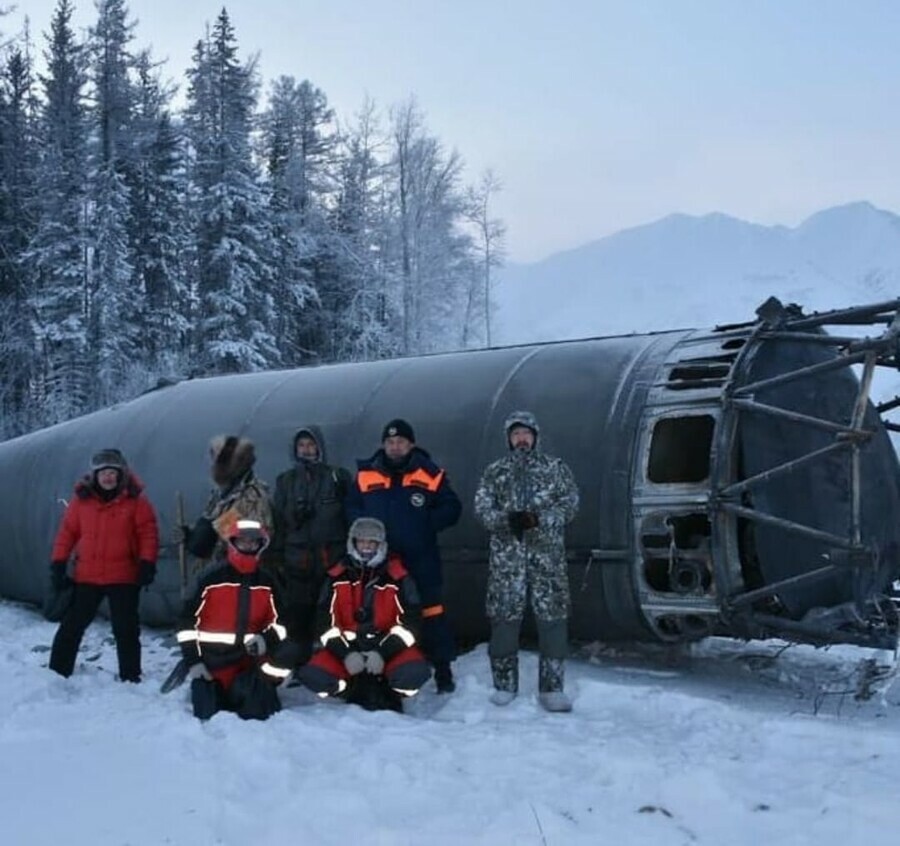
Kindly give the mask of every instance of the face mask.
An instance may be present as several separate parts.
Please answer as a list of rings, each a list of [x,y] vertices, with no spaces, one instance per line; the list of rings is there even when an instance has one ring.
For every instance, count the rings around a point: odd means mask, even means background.
[[[258,557],[254,554],[240,552],[232,547],[229,547],[227,557],[230,564],[239,572],[246,574],[254,572],[258,566]]]

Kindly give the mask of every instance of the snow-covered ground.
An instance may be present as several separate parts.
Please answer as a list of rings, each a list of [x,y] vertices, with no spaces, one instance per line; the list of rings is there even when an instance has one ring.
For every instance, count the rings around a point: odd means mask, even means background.
[[[894,656],[850,647],[816,650],[772,641],[748,644],[714,638],[687,649],[587,647],[569,664],[568,685],[576,706],[572,715],[547,715],[535,703],[536,656],[523,654],[523,695],[503,710],[488,704],[490,681],[484,644],[458,659],[458,693],[440,698],[428,688],[403,715],[317,701],[299,687],[284,691],[285,709],[266,723],[244,722],[223,712],[204,725],[191,716],[185,687],[163,696],[158,686],[174,662],[169,632],[143,631],[145,683],[126,686],[115,681],[115,652],[107,622],[97,621],[87,633],[75,676],[66,681],[45,668],[55,627],[28,608],[0,602],[5,648],[0,656],[0,815],[3,843],[12,846],[206,844],[588,844],[709,844],[733,846],[744,844],[891,844],[896,842],[900,748],[900,680],[885,685],[868,701],[855,700],[858,665],[868,657],[887,663]]]

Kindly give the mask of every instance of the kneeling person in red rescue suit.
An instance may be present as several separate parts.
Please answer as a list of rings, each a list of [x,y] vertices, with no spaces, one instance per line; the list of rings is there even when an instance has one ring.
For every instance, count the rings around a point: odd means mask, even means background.
[[[139,634],[139,590],[154,580],[159,543],[156,516],[139,479],[130,471],[119,449],[105,449],[93,455],[90,473],[77,483],[53,545],[51,571],[54,588],[60,591],[74,580],[73,597],[54,638],[49,663],[50,669],[65,677],[72,675],[78,649],[87,626],[92,622],[104,597],[108,599],[113,633],[116,645],[120,681],[137,682],[141,681],[141,648]],[[69,558],[74,550],[75,562],[71,577],[67,570]]]
[[[190,664],[191,696],[194,715],[204,721],[220,710],[231,710],[244,719],[266,719],[282,708],[275,687],[290,675],[294,656],[289,654],[292,644],[285,642],[286,631],[278,622],[272,584],[269,575],[259,569],[259,560],[268,543],[268,535],[258,520],[238,520],[228,539],[227,562],[210,571],[200,582],[195,596],[185,609],[186,621],[177,637],[184,657]]]
[[[319,603],[320,648],[308,663],[297,670],[297,676],[306,686],[321,696],[343,695],[346,699],[373,710],[384,707],[400,710],[401,698],[415,695],[430,676],[430,666],[416,644],[420,607],[416,587],[399,557],[388,553],[385,527],[378,519],[361,517],[351,525],[347,542],[348,554],[329,570]],[[388,688],[391,696],[379,697],[373,681]]]

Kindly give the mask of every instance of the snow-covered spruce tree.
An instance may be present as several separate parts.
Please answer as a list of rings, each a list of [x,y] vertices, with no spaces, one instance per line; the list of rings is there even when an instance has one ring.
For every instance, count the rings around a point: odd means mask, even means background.
[[[37,365],[31,334],[31,321],[22,303],[16,303],[12,297],[0,297],[0,359],[2,366],[0,373],[0,440],[16,436],[42,425],[40,410],[30,399],[29,391],[33,382],[32,376]]]
[[[88,286],[88,340],[95,376],[95,404],[104,404],[119,399],[128,392],[135,368],[140,368],[143,356],[141,341],[145,311],[143,292],[134,283],[133,261],[129,241],[129,230],[132,225],[130,199],[126,181],[133,158],[133,117],[136,95],[130,76],[133,60],[129,50],[134,24],[127,21],[127,9],[124,0],[99,0],[97,24],[90,31],[90,72],[94,102],[90,114],[92,129],[92,162],[89,192],[89,224],[91,259]]]
[[[87,409],[93,381],[87,354],[86,315],[87,248],[85,230],[88,131],[84,90],[86,83],[84,47],[77,42],[71,25],[72,7],[70,0],[59,0],[51,22],[45,57],[47,72],[41,79],[44,97],[38,124],[39,145],[36,180],[40,188],[32,205],[37,227],[24,258],[29,287],[28,304],[40,365],[34,379],[32,399],[45,425],[71,418]]]
[[[22,298],[26,287],[21,264],[23,252],[34,233],[33,201],[36,193],[35,182],[38,144],[37,139],[36,103],[34,99],[31,60],[21,48],[14,46],[0,64],[0,296],[12,295],[17,301]]]
[[[332,163],[335,141],[332,112],[323,93],[306,80],[298,84],[292,77],[281,77],[273,84],[268,107],[262,119],[262,151],[269,181],[274,239],[273,267],[275,278],[274,294],[277,314],[276,339],[285,365],[296,365],[320,358],[325,339],[319,328],[328,321],[332,305],[314,286],[328,238],[326,208],[333,189]]]
[[[387,142],[380,132],[375,104],[367,98],[350,127],[342,133],[339,172],[339,192],[333,218],[332,252],[339,267],[344,294],[342,308],[336,313],[335,356],[336,360],[363,360],[389,357],[399,353],[398,315],[395,299],[389,293],[395,288],[387,261],[391,228],[387,223],[388,206],[385,202],[385,168],[377,155]]]
[[[445,153],[439,140],[426,131],[422,112],[413,99],[391,110],[391,197],[395,216],[401,290],[401,325],[402,351],[406,354],[423,353],[453,347],[460,336],[459,325],[471,272],[470,239],[461,229],[464,202],[459,182],[463,164],[457,152]]]
[[[199,313],[196,330],[196,362],[203,372],[212,374],[250,371],[276,365],[281,362],[272,329],[275,324],[271,246],[273,238],[267,196],[261,187],[251,154],[251,134],[257,91],[254,66],[239,64],[234,32],[224,8],[207,38],[198,43],[188,75],[189,85],[185,124],[190,145],[192,186],[196,203],[195,222],[196,282]]]
[[[133,152],[127,171],[130,208],[129,249],[132,257],[133,287],[144,293],[146,312],[143,322],[144,360],[151,373],[171,377],[183,376],[189,368],[187,362],[190,310],[190,286],[188,280],[192,242],[185,200],[188,194],[181,133],[173,121],[170,109],[172,90],[162,85],[148,51],[143,51],[135,58],[136,79],[132,131]]]
[[[0,418],[4,435],[19,434],[26,422],[24,417],[31,409],[29,391],[36,365],[34,346],[27,317],[27,299],[29,284],[24,256],[35,230],[34,200],[36,195],[37,131],[36,108],[30,59],[31,49],[26,37],[25,45],[12,45],[0,69],[0,307],[4,310],[0,333]]]

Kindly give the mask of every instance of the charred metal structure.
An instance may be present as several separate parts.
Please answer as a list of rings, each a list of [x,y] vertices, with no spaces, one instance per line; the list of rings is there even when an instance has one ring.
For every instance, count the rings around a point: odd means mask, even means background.
[[[581,510],[567,533],[573,601],[572,635],[578,639],[686,641],[717,633],[747,638],[775,636],[818,644],[840,642],[894,649],[898,619],[890,588],[900,576],[900,468],[888,433],[900,427],[882,417],[900,405],[900,397],[877,407],[868,400],[875,369],[900,365],[900,300],[812,315],[772,299],[758,309],[756,321],[700,331],[675,331],[184,381],[155,390],[127,403],[0,444],[0,595],[39,603],[45,590],[49,551],[64,503],[93,450],[114,446],[123,450],[157,508],[164,542],[171,536],[177,492],[183,495],[190,520],[203,508],[210,485],[205,457],[209,437],[222,431],[250,436],[257,445],[257,474],[270,482],[287,464],[292,431],[313,422],[324,431],[330,461],[354,468],[354,459],[372,453],[384,421],[400,415],[413,421],[421,445],[444,466],[466,507],[461,523],[443,535],[448,606],[461,635],[474,640],[488,634],[483,612],[487,538],[472,514],[471,502],[481,470],[506,449],[501,424],[511,409],[528,408],[541,420],[543,445],[573,467],[582,494]],[[160,576],[144,597],[144,620],[168,625],[177,611],[181,589],[176,547],[167,545],[160,562]]]

